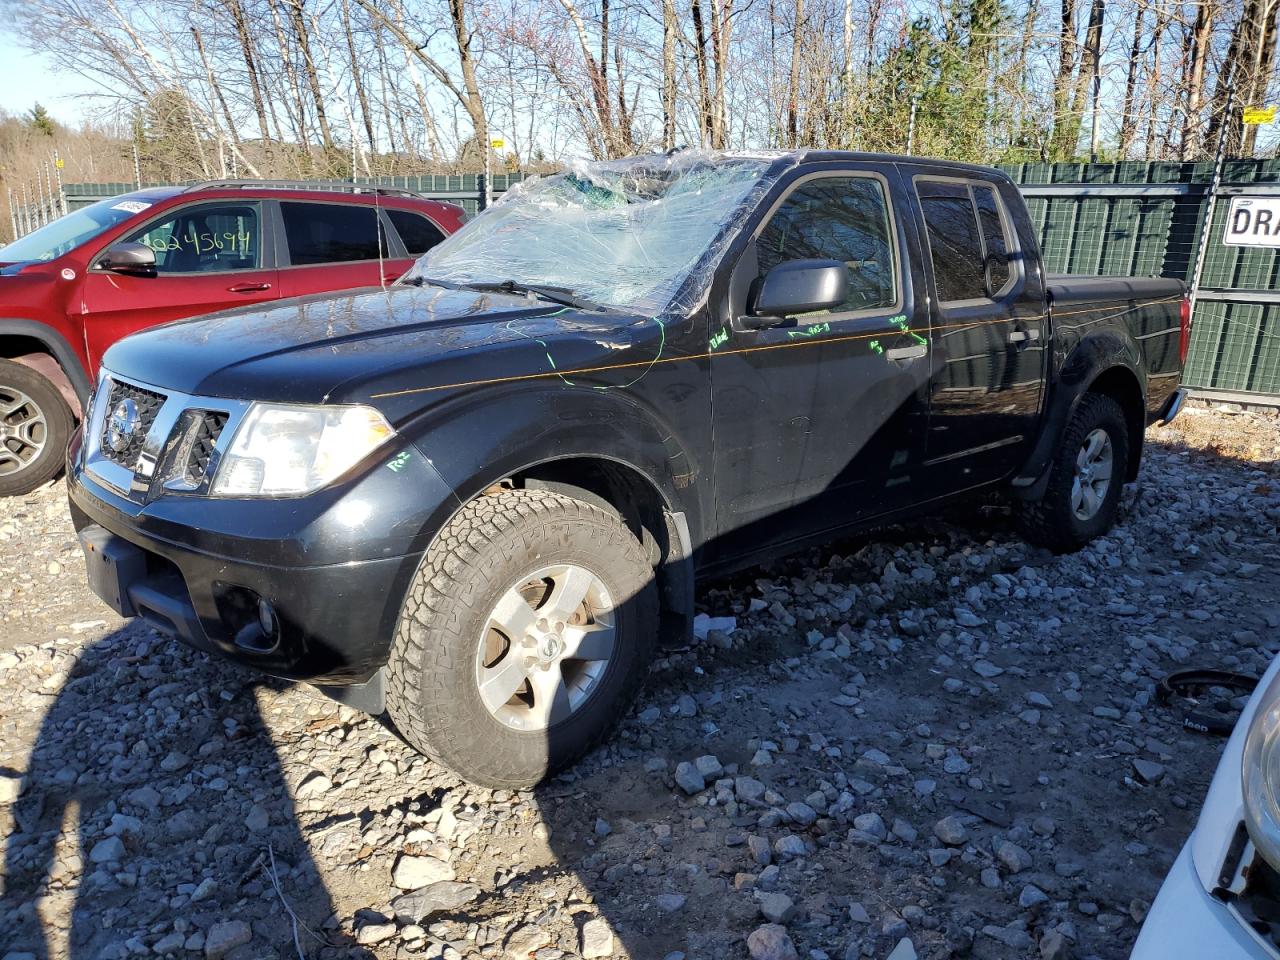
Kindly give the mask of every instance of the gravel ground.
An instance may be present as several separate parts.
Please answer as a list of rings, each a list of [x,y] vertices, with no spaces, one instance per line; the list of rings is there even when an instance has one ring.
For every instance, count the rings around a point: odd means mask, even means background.
[[[557,957],[708,958],[1125,958],[1160,881],[1191,826],[1223,742],[1182,732],[1176,715],[1153,702],[1154,680],[1181,664],[1261,672],[1280,640],[1280,421],[1274,416],[1191,409],[1174,427],[1152,431],[1141,483],[1127,491],[1123,521],[1113,534],[1075,556],[1055,557],[1022,545],[997,504],[827,547],[703,587],[701,609],[737,623],[657,662],[646,694],[617,737],[569,774],[530,794],[477,790],[413,753],[387,728],[298,686],[263,680],[115,618],[89,594],[59,486],[0,503],[0,834],[5,836],[0,960],[34,957],[321,958]]]

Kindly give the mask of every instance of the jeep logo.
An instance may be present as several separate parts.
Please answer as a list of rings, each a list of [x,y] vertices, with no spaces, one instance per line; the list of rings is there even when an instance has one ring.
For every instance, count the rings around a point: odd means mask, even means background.
[[[125,398],[115,405],[109,416],[107,431],[107,443],[114,452],[122,453],[127,449],[142,421],[136,404],[131,398]]]

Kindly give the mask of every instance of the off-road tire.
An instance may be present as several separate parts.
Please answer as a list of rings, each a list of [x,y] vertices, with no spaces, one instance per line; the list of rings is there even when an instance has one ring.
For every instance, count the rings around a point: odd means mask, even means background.
[[[393,722],[410,744],[471,782],[494,788],[517,789],[531,787],[580,758],[614,727],[634,700],[649,668],[657,635],[658,601],[653,571],[640,542],[617,516],[599,507],[563,495],[533,490],[509,490],[468,503],[440,532],[426,554],[404,599],[387,668],[387,706]],[[583,565],[603,581],[615,599],[616,643],[608,667],[593,695],[567,718],[540,732],[516,731],[496,720],[481,700],[474,677],[475,659],[485,622],[497,599],[520,577],[546,565],[564,562]]]
[[[1016,502],[1016,513],[1020,530],[1025,540],[1060,553],[1076,551],[1109,530],[1113,525],[1127,472],[1130,446],[1127,422],[1123,411],[1115,400],[1102,394],[1088,393],[1079,402],[1064,431],[1050,468],[1048,483],[1041,499]],[[1105,430],[1111,442],[1113,459],[1111,482],[1098,512],[1088,520],[1079,519],[1072,509],[1071,498],[1077,455],[1089,434],[1099,428]]]
[[[8,360],[0,360],[0,395],[5,387],[14,388],[24,394],[40,409],[45,421],[44,445],[38,454],[24,466],[11,473],[0,473],[0,497],[20,495],[34,490],[57,476],[64,466],[66,449],[73,423],[72,413],[56,387],[40,374],[28,367]]]

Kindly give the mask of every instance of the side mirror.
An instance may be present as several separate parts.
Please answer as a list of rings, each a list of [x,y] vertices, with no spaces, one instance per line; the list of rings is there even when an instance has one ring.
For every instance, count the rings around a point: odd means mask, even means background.
[[[848,270],[843,262],[825,259],[802,259],[784,262],[775,266],[759,281],[748,303],[749,315],[740,319],[746,329],[761,329],[776,325],[786,317],[836,307],[845,302],[848,295]]]
[[[120,242],[111,245],[99,259],[96,265],[101,269],[122,274],[149,277],[156,275],[156,259],[154,250],[145,244],[137,242]]]

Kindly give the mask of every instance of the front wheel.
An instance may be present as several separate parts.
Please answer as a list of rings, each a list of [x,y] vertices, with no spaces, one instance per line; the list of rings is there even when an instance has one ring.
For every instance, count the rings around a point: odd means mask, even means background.
[[[510,490],[470,502],[448,523],[427,552],[404,601],[388,665],[388,710],[398,729],[412,745],[474,783],[497,788],[529,788],[579,758],[616,724],[633,700],[649,666],[657,629],[657,596],[652,569],[640,542],[617,516],[595,506],[564,496],[540,491]]]
[[[56,387],[32,368],[7,360],[0,360],[0,498],[28,493],[50,480],[62,469],[72,424],[72,414]]]
[[[1115,400],[1105,395],[1089,393],[1081,399],[1068,423],[1051,466],[1049,480],[1040,500],[1018,503],[1019,524],[1026,540],[1062,553],[1077,550],[1109,530],[1114,522],[1123,483],[1128,470],[1129,438],[1124,412]]]

